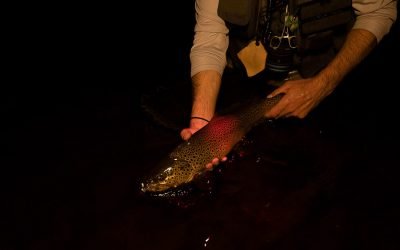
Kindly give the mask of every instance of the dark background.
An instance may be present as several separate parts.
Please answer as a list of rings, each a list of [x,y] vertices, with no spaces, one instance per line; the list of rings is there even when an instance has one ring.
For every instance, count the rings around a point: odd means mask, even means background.
[[[0,111],[2,124],[1,141],[2,147],[1,160],[1,226],[0,249],[93,249],[87,241],[97,241],[110,223],[109,233],[123,234],[125,225],[112,224],[115,218],[132,208],[133,178],[142,172],[149,161],[154,163],[170,145],[179,141],[176,133],[160,126],[143,114],[140,104],[140,97],[160,87],[170,87],[189,80],[189,54],[194,24],[193,1],[122,4],[71,4],[48,6],[21,6],[10,21],[16,24],[5,38],[10,56],[6,58]],[[327,249],[343,249],[342,247],[323,243],[336,241],[331,226],[338,220],[344,225],[349,225],[340,236],[349,249],[398,249],[397,236],[400,231],[397,200],[399,196],[398,123],[398,69],[399,35],[397,22],[392,31],[372,54],[358,67],[348,80],[351,84],[339,87],[337,93],[316,111],[315,115],[330,136],[343,142],[355,145],[357,157],[363,162],[348,171],[338,192],[338,202],[332,204],[327,215],[320,218],[321,223],[311,223],[303,229],[312,239],[308,246]],[[114,237],[104,249],[136,249],[135,244],[121,244],[127,238]],[[295,234],[287,241],[293,244],[280,245],[281,249],[299,249],[299,234]],[[139,209],[133,213],[144,212]]]

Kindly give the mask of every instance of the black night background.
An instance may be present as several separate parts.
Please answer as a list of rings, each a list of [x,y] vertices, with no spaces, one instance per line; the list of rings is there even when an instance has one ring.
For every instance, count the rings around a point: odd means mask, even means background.
[[[7,44],[4,64],[0,106],[2,129],[0,135],[2,147],[0,161],[2,172],[0,176],[1,218],[0,250],[57,250],[72,249],[76,250],[165,249],[333,249],[399,249],[400,220],[398,203],[399,187],[398,85],[399,25],[398,20],[376,50],[351,74],[343,85],[303,121],[290,120],[259,127],[249,134],[249,145],[243,145],[244,157],[228,161],[214,179],[218,186],[212,197],[201,197],[186,207],[148,201],[137,195],[137,179],[181,141],[178,130],[186,125],[190,100],[189,53],[193,35],[194,17],[194,1],[164,2],[126,4],[110,3],[61,4],[20,8],[10,20],[9,34],[3,36]],[[223,109],[241,92],[233,84],[224,86],[227,93],[219,107]]]

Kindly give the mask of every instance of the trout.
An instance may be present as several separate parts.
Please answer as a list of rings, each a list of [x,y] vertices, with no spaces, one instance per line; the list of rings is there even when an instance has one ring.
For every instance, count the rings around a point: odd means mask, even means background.
[[[266,119],[264,114],[282,99],[283,93],[272,98],[258,97],[247,105],[232,114],[225,115],[213,118],[208,124],[191,136],[189,140],[181,143],[166,157],[160,161],[158,167],[153,170],[154,172],[144,179],[141,183],[141,191],[145,193],[158,193],[170,190],[193,181],[195,177],[207,171],[206,164],[211,162],[215,158],[221,158],[227,155],[240,140],[254,127]]]

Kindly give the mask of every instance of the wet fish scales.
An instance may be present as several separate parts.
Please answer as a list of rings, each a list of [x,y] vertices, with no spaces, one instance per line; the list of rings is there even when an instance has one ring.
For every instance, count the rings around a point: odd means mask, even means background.
[[[264,119],[265,112],[270,109],[284,96],[282,94],[271,98],[258,98],[233,114],[217,117],[211,120],[209,124],[204,127],[196,133],[187,141],[181,143],[164,159],[160,163],[153,174],[149,175],[141,184],[141,192],[162,192],[190,182],[198,175],[207,170],[205,166],[215,158],[221,158],[227,155],[232,149],[245,135],[250,130]]]

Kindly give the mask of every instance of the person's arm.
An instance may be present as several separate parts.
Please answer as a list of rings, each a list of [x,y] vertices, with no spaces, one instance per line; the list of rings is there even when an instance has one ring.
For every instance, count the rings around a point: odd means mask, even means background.
[[[352,29],[349,33],[343,46],[335,58],[316,76],[317,80],[325,85],[326,95],[330,94],[347,74],[363,60],[372,50],[377,44],[377,38],[370,32],[366,30],[362,29]]]
[[[226,51],[228,47],[228,30],[224,21],[219,17],[217,13],[219,1],[213,0],[196,0],[195,4],[196,18],[195,33],[192,47],[190,52],[191,70],[193,97],[192,110],[191,117],[201,117],[207,120],[211,120],[214,115],[217,99],[221,83],[221,79],[226,63]],[[208,123],[200,119],[191,119],[188,128],[184,128],[181,132],[181,136],[184,140],[188,140],[192,135]]]
[[[397,14],[395,1],[383,0],[379,6],[373,6],[363,5],[360,3],[356,22],[353,28],[349,33],[344,44],[334,59],[322,70],[316,76],[305,79],[287,81],[282,86],[271,93],[269,97],[275,96],[280,93],[287,93],[280,102],[266,114],[267,117],[276,118],[292,116],[303,118],[337,87],[341,80],[363,60],[379,42],[385,34],[389,32],[391,26],[396,19]],[[360,10],[364,10],[363,14]]]
[[[202,128],[207,125],[208,122],[202,119],[210,120],[214,117],[216,103],[220,88],[222,75],[226,65],[226,53],[229,41],[228,36],[229,31],[225,24],[224,20],[219,17],[217,13],[219,0],[196,0],[195,4],[196,16],[195,34],[190,54],[193,97],[191,117],[202,117],[203,119],[192,118],[188,128],[182,129],[180,134],[183,140],[187,140],[195,133]],[[220,159],[216,158],[206,165],[207,169],[218,164],[220,160],[223,161],[227,160],[227,156]]]
[[[367,0],[353,0],[353,7],[357,16],[356,21],[352,29],[348,35],[344,44],[338,54],[328,66],[316,76],[328,85],[330,85],[329,89],[334,89],[346,75],[366,57],[390,30],[391,27],[397,17],[396,0],[371,1]]]
[[[193,118],[190,120],[190,124],[188,128],[183,129],[181,132],[181,136],[184,140],[188,140],[191,136],[208,123],[206,120],[210,121],[214,115],[216,103],[221,83],[221,74],[214,70],[204,70],[194,75],[192,78],[193,101],[192,108],[191,117],[199,117],[204,119]]]
[[[208,120],[211,120],[214,114],[218,94],[221,82],[221,75],[216,71],[210,70],[206,70],[198,73],[192,77],[193,95],[192,117],[202,117]]]

